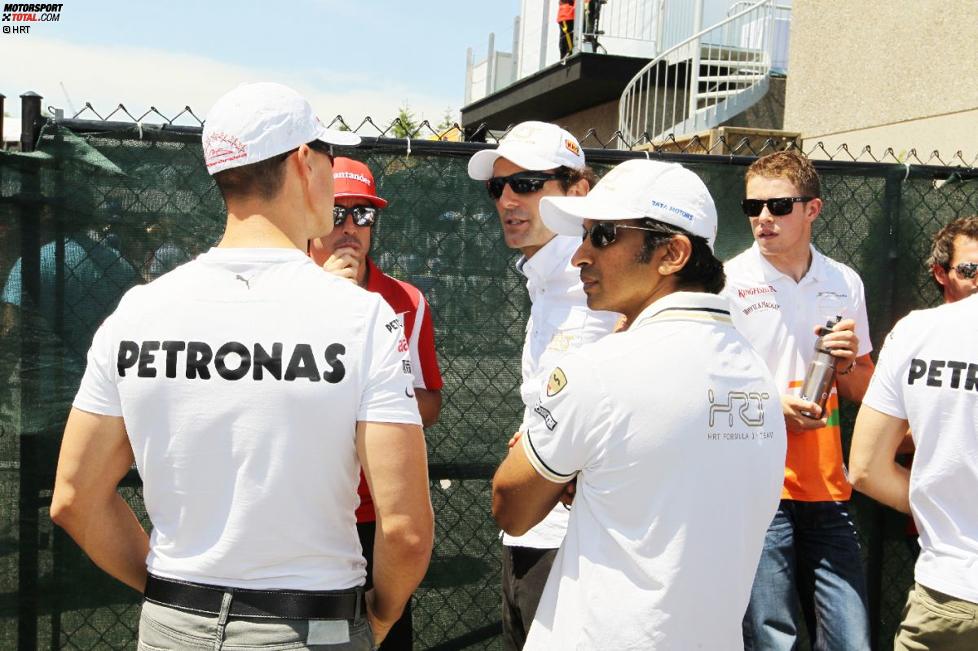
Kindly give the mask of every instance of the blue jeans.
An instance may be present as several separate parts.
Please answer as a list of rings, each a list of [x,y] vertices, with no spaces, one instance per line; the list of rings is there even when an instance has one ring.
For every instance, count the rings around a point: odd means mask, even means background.
[[[813,648],[817,651],[864,651],[870,648],[865,575],[857,534],[846,502],[806,502],[782,500],[767,533],[743,626],[745,651],[789,651],[796,648],[799,628],[799,600],[806,617]]]

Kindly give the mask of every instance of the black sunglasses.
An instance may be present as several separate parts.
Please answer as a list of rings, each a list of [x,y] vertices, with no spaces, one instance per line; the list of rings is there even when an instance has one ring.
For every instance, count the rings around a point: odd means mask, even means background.
[[[810,201],[815,198],[802,196],[800,197],[786,197],[770,198],[765,200],[757,199],[743,199],[741,205],[746,216],[751,217],[756,217],[760,215],[765,205],[767,205],[770,214],[774,216],[785,216],[792,212],[795,203],[802,203]]]
[[[963,262],[952,267],[960,277],[967,279],[973,279],[978,273],[978,262]]]
[[[505,176],[499,176],[493,177],[486,181],[486,186],[490,197],[494,200],[498,200],[502,195],[504,188],[508,183],[514,194],[525,194],[540,191],[547,181],[561,177],[559,173],[532,171],[524,171]]]
[[[593,247],[599,249],[607,247],[616,241],[617,233],[617,229],[626,229],[639,230],[657,233],[666,238],[675,234],[662,229],[621,224],[613,222],[594,222],[590,228],[583,227],[582,241],[589,239]]]
[[[370,206],[356,206],[352,207],[334,206],[333,213],[334,225],[338,227],[343,225],[346,219],[347,215],[351,216],[355,225],[359,227],[373,226],[376,221],[378,210]]]
[[[319,140],[315,140],[308,143],[309,148],[317,152],[327,156],[332,167],[335,158],[332,146]]]

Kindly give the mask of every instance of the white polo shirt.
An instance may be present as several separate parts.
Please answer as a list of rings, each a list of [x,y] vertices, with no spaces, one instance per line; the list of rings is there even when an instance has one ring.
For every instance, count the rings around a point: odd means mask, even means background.
[[[717,295],[679,292],[660,299],[643,311],[626,332],[613,334],[564,357],[546,382],[535,423],[521,440],[529,461],[543,477],[561,483],[578,478],[566,541],[559,550],[524,648],[528,651],[562,649],[743,649],[741,627],[766,530],[777,507],[781,488],[786,434],[776,387],[761,358],[731,324],[726,301]]]
[[[898,323],[885,341],[871,383],[862,403],[884,414],[908,420],[916,448],[910,478],[910,507],[919,532],[920,552],[915,568],[915,581],[929,588],[978,604],[978,508],[974,505],[978,491],[978,299],[977,295],[931,309],[912,312]]]
[[[355,527],[356,490],[360,467],[355,446],[357,420],[421,424],[411,389],[412,377],[406,370],[406,345],[398,318],[380,296],[321,270],[301,251],[289,249],[213,249],[151,283],[131,289],[95,335],[75,407],[92,413],[123,417],[144,487],[144,501],[153,527],[147,566],[154,574],[208,584],[264,589],[334,590],[363,585],[366,570]]]
[[[866,355],[872,350],[862,281],[851,268],[827,257],[811,246],[812,262],[807,274],[798,282],[778,270],[765,259],[756,244],[724,264],[727,281],[723,294],[729,299],[734,323],[760,354],[773,374],[781,394],[798,395],[813,356],[816,339],[814,328],[837,316],[854,319],[859,343],[858,356]],[[851,487],[844,471],[837,389],[833,387],[826,405],[827,426],[816,430],[791,431],[788,441],[783,498],[804,501],[845,501],[851,496]]]
[[[555,236],[529,259],[522,257],[516,263],[517,270],[527,278],[526,286],[531,302],[531,311],[526,328],[526,337],[522,354],[522,383],[520,389],[525,408],[521,431],[536,421],[532,409],[539,401],[539,388],[547,373],[564,354],[585,344],[601,338],[613,330],[620,316],[614,313],[588,310],[579,270],[571,264],[571,259],[581,242],[579,238],[567,236]],[[523,536],[515,537],[503,534],[504,545],[548,549],[559,547],[567,528],[568,511],[559,503],[546,518]]]

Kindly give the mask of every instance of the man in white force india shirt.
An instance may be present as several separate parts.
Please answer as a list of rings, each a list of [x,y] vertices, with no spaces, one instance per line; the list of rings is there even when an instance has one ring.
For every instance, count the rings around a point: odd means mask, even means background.
[[[546,196],[577,196],[586,195],[596,180],[575,137],[557,125],[532,121],[518,124],[501,141],[497,149],[477,152],[469,161],[468,172],[472,179],[484,181],[498,212],[506,245],[523,253],[515,265],[526,278],[531,305],[523,351],[521,396],[525,406],[521,432],[534,418],[532,410],[538,399],[539,386],[547,370],[566,352],[606,335],[613,329],[619,315],[589,310],[578,273],[570,260],[579,243],[579,238],[556,235],[540,220],[539,203]],[[506,650],[517,651],[522,648],[553,560],[566,532],[568,511],[559,503],[539,524],[521,536],[503,535],[502,591],[503,642]]]
[[[723,268],[712,249],[718,223],[714,203],[699,177],[679,165],[635,159],[613,169],[586,198],[545,198],[540,209],[547,227],[564,235],[583,234],[584,239],[574,256],[591,308],[623,312],[630,327],[564,356],[544,381],[534,423],[517,439],[493,480],[493,514],[504,530],[518,535],[536,523],[576,484],[568,532],[553,567],[524,648],[533,649],[742,650],[741,624],[767,526],[776,508],[781,487],[786,435],[776,386],[762,359],[732,325],[726,301],[718,295],[724,284]]]
[[[836,651],[864,651],[870,644],[865,573],[857,532],[848,506],[852,490],[845,472],[841,432],[839,396],[858,403],[867,388],[873,367],[863,284],[856,271],[818,251],[812,244],[812,229],[823,208],[820,179],[812,162],[792,150],[771,153],[754,161],[746,171],[743,207],[756,243],[726,263],[727,296],[735,325],[765,360],[777,383],[788,433],[782,500],[768,530],[744,624],[745,651],[790,651],[798,645],[800,609],[814,648]],[[818,406],[799,396],[816,344],[816,328],[838,317],[843,318],[820,342],[835,358],[836,375],[822,413]]]
[[[99,567],[145,595],[139,631],[139,648],[293,648],[370,649],[383,638],[427,568],[434,524],[428,491],[425,445],[402,344],[400,321],[380,297],[321,270],[305,254],[307,240],[328,234],[333,224],[332,144],[357,145],[358,136],[324,128],[305,99],[279,83],[241,85],[220,98],[208,114],[203,134],[204,159],[228,207],[227,226],[219,244],[190,263],[127,293],[93,338],[85,374],[67,422],[51,508],[52,519],[66,529]],[[355,526],[356,488],[362,462],[377,513],[373,590],[363,593],[365,570]],[[149,537],[115,489],[134,461],[143,480],[145,505],[154,529]]]

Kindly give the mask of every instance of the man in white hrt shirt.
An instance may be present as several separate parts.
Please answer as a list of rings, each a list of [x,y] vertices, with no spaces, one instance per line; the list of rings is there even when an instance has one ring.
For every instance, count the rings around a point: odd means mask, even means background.
[[[635,159],[615,167],[586,198],[544,198],[540,209],[547,227],[560,234],[584,233],[584,241],[574,255],[591,308],[624,313],[630,327],[563,356],[542,387],[534,423],[515,442],[493,480],[493,514],[504,530],[519,535],[540,520],[559,499],[568,500],[571,482],[577,480],[568,532],[554,564],[524,648],[528,650],[573,649],[742,649],[741,624],[766,529],[779,500],[786,440],[777,389],[763,361],[732,325],[726,300],[717,295],[724,285],[723,267],[712,251],[718,221],[713,201],[699,177],[679,165]]]
[[[305,254],[307,240],[329,233],[333,223],[332,144],[357,145],[357,136],[324,128],[305,98],[274,82],[241,85],[220,98],[209,113],[203,135],[204,160],[228,206],[226,230],[218,246],[147,285],[130,290],[94,336],[85,374],[66,425],[50,514],[102,569],[145,595],[139,631],[140,648],[243,647],[369,649],[382,640],[426,570],[431,548],[433,519],[429,498],[424,440],[408,374],[399,319],[381,298],[319,269]],[[373,589],[363,593],[365,570],[355,526],[356,489],[362,462],[378,514]],[[134,461],[143,481],[145,505],[154,529],[149,537],[115,489]]]
[[[531,305],[522,357],[521,395],[525,408],[521,431],[534,419],[532,409],[538,399],[539,387],[545,373],[561,355],[612,331],[619,315],[589,310],[578,273],[570,260],[579,243],[579,238],[556,235],[542,223],[539,211],[540,200],[548,196],[585,196],[597,179],[587,166],[579,142],[570,133],[553,124],[531,121],[516,125],[494,150],[479,151],[469,160],[468,171],[471,178],[484,181],[499,214],[505,243],[522,253],[515,267],[526,279]],[[539,524],[519,537],[503,534],[502,583],[503,607],[502,618],[504,647],[510,651],[521,650],[557,550],[565,534],[568,518],[567,508],[558,504]]]

